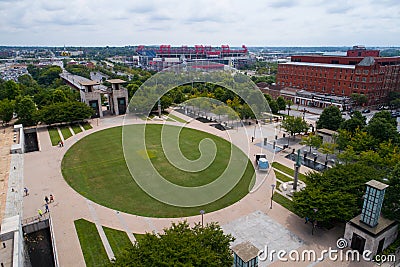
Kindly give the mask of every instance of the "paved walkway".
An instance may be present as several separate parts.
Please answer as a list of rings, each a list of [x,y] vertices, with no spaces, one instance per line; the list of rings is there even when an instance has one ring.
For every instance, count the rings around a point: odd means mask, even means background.
[[[12,127],[2,128],[0,134],[0,225],[4,217],[5,208],[6,204],[6,199],[8,187],[8,182],[11,158],[10,149],[13,142],[12,131]]]
[[[71,188],[64,180],[61,173],[61,161],[67,150],[76,142],[91,133],[118,125],[123,125],[123,116],[92,120],[93,129],[79,133],[66,140],[63,147],[52,147],[48,133],[44,130],[39,130],[38,135],[41,145],[41,151],[25,154],[25,183],[30,189],[30,195],[24,198],[24,217],[30,217],[36,215],[36,210],[44,204],[44,195],[54,194],[55,202],[51,203],[50,207],[59,254],[60,266],[85,266],[84,260],[73,221],[82,218],[93,222],[92,215],[95,211],[97,224],[133,233],[160,232],[164,228],[170,226],[171,222],[177,222],[185,219],[191,224],[201,221],[201,215],[184,218],[150,218],[118,212],[92,202],[88,208],[86,199]],[[314,249],[319,252],[330,247],[335,248],[337,239],[343,235],[344,227],[337,227],[329,231],[319,229],[312,236],[310,224],[305,224],[303,220],[274,202],[272,210],[269,206],[271,195],[271,184],[275,184],[275,176],[273,171],[266,173],[258,173],[257,178],[256,189],[236,203],[221,210],[204,214],[204,222],[217,221],[223,226],[256,212],[263,214],[303,241],[302,245],[299,249]],[[193,120],[187,126],[209,132],[227,139],[231,138],[233,143],[251,156],[263,149],[248,142],[256,130],[256,142],[261,142],[261,130],[253,126],[227,131],[220,131],[206,124]],[[264,126],[266,134],[272,138],[276,134],[274,125]],[[274,158],[275,160],[291,167],[293,162],[279,155]],[[324,262],[316,266],[351,266],[347,263]],[[132,119],[124,123],[144,123],[139,119]],[[275,262],[270,266],[281,266],[283,262]],[[310,262],[303,262],[295,265],[308,266]],[[303,166],[299,171],[304,173],[309,170]],[[174,115],[183,117],[182,113]],[[171,124],[179,124],[175,122],[167,122]],[[269,152],[268,157],[274,157]],[[358,266],[366,266],[365,263]],[[284,156],[286,152],[281,152]]]

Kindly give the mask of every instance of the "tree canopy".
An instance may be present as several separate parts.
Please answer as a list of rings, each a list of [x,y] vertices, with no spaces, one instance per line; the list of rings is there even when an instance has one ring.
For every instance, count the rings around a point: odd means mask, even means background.
[[[339,128],[341,124],[344,120],[340,111],[338,107],[337,107],[333,105],[332,106],[326,107],[323,111],[316,123],[317,128],[320,129],[324,128],[327,129],[335,131]]]
[[[199,223],[192,227],[185,221],[177,224],[173,223],[170,228],[164,229],[164,233],[158,235],[148,233],[130,248],[120,255],[116,255],[116,260],[110,266],[199,266],[214,266],[216,267],[233,265],[233,259],[228,245],[235,240],[231,235],[226,235],[217,223],[210,223],[203,227]]]

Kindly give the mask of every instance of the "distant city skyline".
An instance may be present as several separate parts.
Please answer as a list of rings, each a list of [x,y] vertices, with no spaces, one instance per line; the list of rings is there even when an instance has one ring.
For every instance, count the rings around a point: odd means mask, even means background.
[[[96,1],[82,0],[56,1],[0,0],[0,45],[19,46],[102,46],[148,45],[169,44],[176,46],[201,44],[216,46],[223,44],[238,46],[244,44],[248,46],[350,46],[354,45],[377,46],[400,46],[400,0],[363,1],[349,1],[301,0],[233,1],[226,0],[212,1],[208,0],[188,1],[158,1],[152,0],[142,1],[104,0]]]

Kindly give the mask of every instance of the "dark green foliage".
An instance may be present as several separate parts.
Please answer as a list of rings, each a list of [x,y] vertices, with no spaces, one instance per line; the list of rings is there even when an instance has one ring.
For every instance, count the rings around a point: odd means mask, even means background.
[[[323,129],[323,128],[335,131],[339,128],[341,124],[344,120],[340,111],[338,107],[332,105],[324,109],[317,122],[316,125],[318,129]]]
[[[385,197],[382,209],[382,211],[385,217],[400,222],[400,196],[399,198],[400,190],[400,163],[398,163],[394,168],[388,179],[388,181],[383,181],[389,185],[389,186],[386,190]]]
[[[357,129],[358,129],[362,130],[366,125],[366,117],[363,116],[360,111],[355,111],[352,116],[351,119],[345,121],[341,123],[340,128],[341,129],[343,129],[353,134],[355,133]]]
[[[365,188],[364,184],[372,178],[378,177],[379,173],[375,168],[359,163],[352,163],[354,164],[341,165],[327,170],[323,173],[319,173],[313,172],[308,175],[308,181],[307,186],[304,190],[294,194],[293,200],[296,212],[302,216],[312,218],[318,221],[330,224],[339,221],[345,221],[351,219],[360,211],[362,203],[362,198]],[[319,209],[315,214],[314,208]]]
[[[304,132],[306,132],[308,129],[308,125],[301,117],[287,116],[282,122],[282,128],[284,129],[292,135],[298,134]]]
[[[286,100],[281,96],[279,96],[276,101],[277,101],[277,103],[280,111],[281,110],[285,110],[286,108]]]
[[[148,233],[137,243],[131,248],[127,250],[122,254],[116,256],[116,261],[109,266],[198,266],[230,267],[233,263],[233,258],[230,252],[229,245],[235,239],[230,235],[225,235],[220,226],[216,223],[210,223],[203,227],[197,223],[192,229],[186,221],[176,224],[174,222],[170,228],[164,229],[164,233],[157,235]]]
[[[1,120],[3,125],[9,123],[13,117],[13,115],[15,108],[15,100],[12,100],[4,99],[0,101],[0,120]]]
[[[22,124],[25,126],[29,126],[36,125],[38,121],[37,113],[37,109],[34,102],[30,96],[25,96],[17,99],[15,110],[18,116],[18,120],[17,122]]]
[[[57,123],[68,122],[81,121],[90,118],[93,114],[93,110],[88,106],[84,103],[79,102],[75,101],[69,102],[61,102],[53,104],[43,107],[40,111],[40,117],[41,121],[47,124],[52,124]]]
[[[6,99],[13,100],[17,98],[20,94],[20,89],[18,84],[11,80],[1,83],[0,84],[0,100]]]
[[[65,67],[66,70],[71,73],[75,75],[81,76],[87,78],[87,79],[91,79],[90,74],[91,70],[87,67],[83,65],[75,64],[67,64]]]

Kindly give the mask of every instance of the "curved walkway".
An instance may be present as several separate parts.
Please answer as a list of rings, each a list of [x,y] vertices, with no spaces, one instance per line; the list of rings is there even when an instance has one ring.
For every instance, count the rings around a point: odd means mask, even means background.
[[[95,221],[91,214],[96,213],[96,221],[102,225],[124,231],[128,230],[135,233],[142,233],[156,231],[162,231],[165,227],[169,227],[172,221],[186,220],[191,224],[201,221],[201,215],[184,218],[150,218],[119,212],[92,202],[89,209],[86,198],[74,191],[65,181],[61,173],[61,161],[68,148],[80,139],[93,132],[123,124],[123,116],[92,120],[93,129],[77,134],[65,141],[64,147],[51,146],[50,139],[46,129],[40,129],[38,135],[42,151],[25,154],[25,185],[30,189],[30,195],[24,198],[24,217],[35,216],[38,208],[44,205],[44,197],[53,194],[55,201],[49,205],[55,232],[60,266],[85,266],[84,259],[74,225],[75,220],[82,218],[91,221]],[[343,229],[334,229],[327,232],[321,230],[311,236],[311,230],[302,219],[275,203],[271,210],[269,206],[271,195],[271,184],[275,184],[275,174],[271,171],[263,184],[262,179],[265,173],[258,173],[256,185],[259,188],[236,203],[223,209],[204,215],[204,222],[217,221],[221,226],[248,215],[259,211],[268,216],[304,241],[304,245],[300,249],[308,249],[312,248],[320,251],[330,246],[335,248],[336,240],[343,235]],[[245,136],[243,132],[234,130],[229,131],[234,143],[242,149],[248,145],[249,139],[253,133],[253,128],[249,126],[250,135]],[[227,138],[228,131],[220,131],[204,123],[192,121],[187,126],[209,132],[220,137]],[[250,156],[261,151],[260,147],[250,144]],[[284,164],[294,163],[277,155],[276,160]],[[144,123],[139,119],[133,119],[127,123]],[[348,266],[332,262],[331,266]],[[301,262],[298,266],[306,266],[310,263]],[[319,266],[330,266],[327,261]],[[278,266],[280,262],[272,263]],[[303,167],[301,172],[307,171]],[[273,138],[273,132],[269,138]],[[167,122],[173,124],[177,122]],[[180,114],[176,116],[185,116]]]

